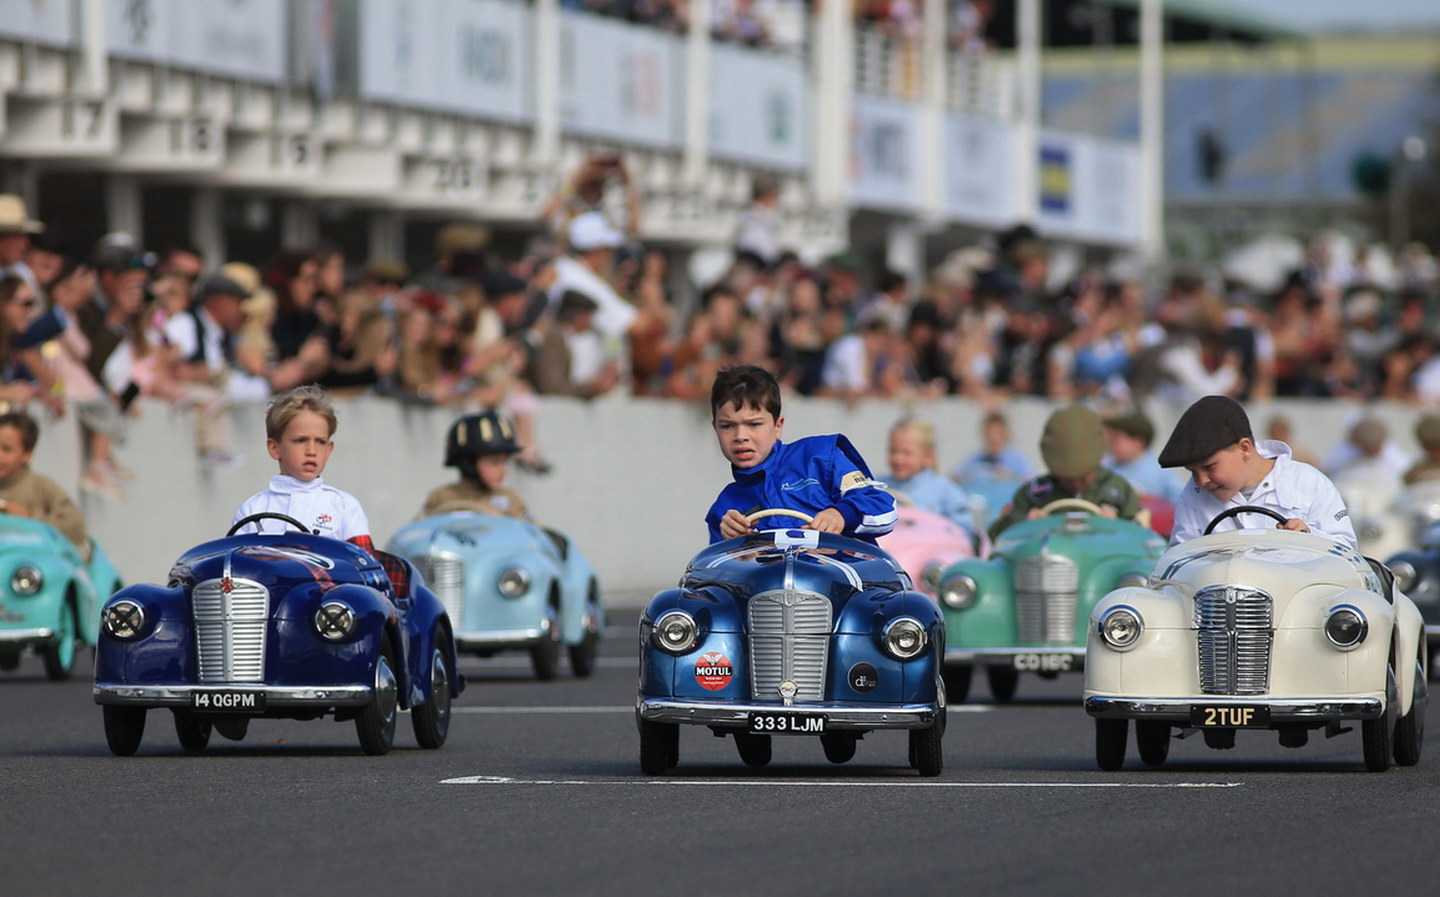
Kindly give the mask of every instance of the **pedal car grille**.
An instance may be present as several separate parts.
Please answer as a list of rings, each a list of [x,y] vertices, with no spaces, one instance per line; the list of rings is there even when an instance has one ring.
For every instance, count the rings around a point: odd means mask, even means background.
[[[752,598],[748,606],[749,644],[752,695],[755,700],[774,701],[781,697],[779,690],[782,683],[790,682],[796,685],[795,701],[822,701],[832,625],[832,604],[823,596],[809,592],[784,590],[762,593]]]
[[[1069,644],[1075,642],[1075,620],[1079,574],[1077,565],[1067,558],[1043,553],[1016,562],[1015,577],[1017,626],[1019,641],[1028,644]]]
[[[1255,695],[1267,692],[1271,645],[1273,638],[1273,600],[1264,591],[1227,586],[1217,586],[1198,590],[1193,598],[1198,651],[1200,688],[1206,694],[1233,695]]]
[[[216,579],[203,582],[194,587],[192,595],[199,683],[263,682],[266,632],[269,613],[269,593],[260,583],[239,579]]]
[[[463,626],[463,601],[464,563],[460,559],[446,556],[420,556],[411,559],[420,570],[427,584],[445,608],[453,626],[458,632]]]

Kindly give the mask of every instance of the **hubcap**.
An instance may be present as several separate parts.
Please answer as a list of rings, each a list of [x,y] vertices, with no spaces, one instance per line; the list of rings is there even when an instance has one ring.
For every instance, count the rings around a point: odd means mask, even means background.
[[[383,655],[377,660],[375,681],[376,697],[376,704],[383,718],[389,723],[394,720],[398,704],[398,683],[387,659]]]
[[[433,652],[431,700],[441,722],[449,718],[451,698],[448,681],[448,671],[444,655],[441,650],[437,649]]]

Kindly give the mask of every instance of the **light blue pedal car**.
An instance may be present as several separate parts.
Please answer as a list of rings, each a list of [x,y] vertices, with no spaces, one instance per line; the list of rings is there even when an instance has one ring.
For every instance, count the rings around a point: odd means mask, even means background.
[[[595,670],[600,634],[605,623],[595,570],[567,537],[517,518],[480,513],[459,503],[440,507],[441,513],[412,522],[396,533],[386,549],[413,562],[447,610],[454,628],[457,652],[488,656],[507,650],[528,650],[536,676],[545,681],[557,676],[562,647],[567,648],[573,673],[588,678]]]

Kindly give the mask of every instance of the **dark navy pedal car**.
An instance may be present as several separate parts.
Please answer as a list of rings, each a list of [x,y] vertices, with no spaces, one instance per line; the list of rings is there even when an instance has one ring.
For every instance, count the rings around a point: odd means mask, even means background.
[[[773,735],[817,735],[829,761],[842,764],[855,756],[857,741],[868,732],[887,729],[909,730],[909,764],[925,776],[941,773],[945,706],[940,664],[944,651],[944,622],[935,601],[914,588],[905,570],[880,548],[860,540],[806,529],[762,531],[715,544],[694,556],[678,587],[655,594],[643,613],[640,628],[640,682],[637,706],[642,771],[653,776],[679,764],[679,726],[696,724],[733,739],[746,765],[763,766],[771,760]],[[801,515],[771,509],[751,516],[757,518]]]
[[[409,709],[417,742],[424,748],[439,748],[447,738],[452,702],[464,686],[457,673],[453,634],[446,612],[406,560],[391,557],[390,572],[371,553],[348,543],[308,534],[297,521],[268,512],[238,521],[227,537],[197,545],[174,562],[167,585],[135,585],[117,592],[102,607],[93,699],[102,706],[106,739],[113,754],[132,755],[142,740],[149,709],[170,710],[180,745],[193,752],[206,748],[213,730],[234,741],[243,738],[251,718],[353,720],[361,747],[369,754],[385,754],[392,745],[400,709]],[[300,530],[279,535],[232,535],[250,521],[278,518]]]

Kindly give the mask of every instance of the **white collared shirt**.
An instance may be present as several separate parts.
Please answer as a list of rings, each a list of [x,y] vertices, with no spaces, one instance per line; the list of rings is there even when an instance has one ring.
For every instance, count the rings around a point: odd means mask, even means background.
[[[284,474],[270,478],[269,488],[250,497],[238,508],[231,525],[247,516],[263,512],[285,514],[303,524],[313,533],[345,541],[370,534],[368,520],[358,500],[350,494],[325,484],[321,477],[307,483]],[[280,520],[266,519],[248,525],[244,531],[277,534],[295,531],[293,527]]]

